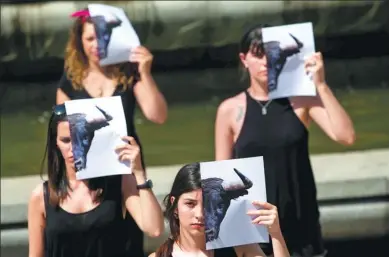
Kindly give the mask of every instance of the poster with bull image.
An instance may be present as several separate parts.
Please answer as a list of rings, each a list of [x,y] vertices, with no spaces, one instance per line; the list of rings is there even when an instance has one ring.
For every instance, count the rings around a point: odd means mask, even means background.
[[[257,208],[252,203],[253,200],[267,201],[264,170],[263,157],[256,157],[208,162],[201,162],[200,165],[202,186],[206,245],[206,250],[244,245],[252,243],[265,243],[269,242],[269,235],[266,227],[252,224],[252,217],[247,215],[247,211]]]
[[[102,66],[120,63],[129,61],[131,49],[140,45],[140,41],[137,34],[125,13],[123,9],[103,4],[89,4],[88,7],[92,20],[94,24],[98,43],[98,53],[100,60],[100,64]]]
[[[316,89],[311,79],[310,74],[306,74],[304,66],[304,60],[315,52],[315,47],[313,27],[311,22],[303,23],[279,26],[263,28],[262,33],[264,48],[267,59],[267,68],[268,86],[269,98],[272,99],[296,96],[316,96]]]
[[[76,176],[79,180],[105,176],[124,174],[130,173],[130,162],[122,162],[118,160],[118,155],[115,151],[116,147],[125,143],[120,137],[127,136],[127,130],[121,97],[119,96],[107,97],[66,101],[65,106],[70,128],[73,155],[76,172]]]

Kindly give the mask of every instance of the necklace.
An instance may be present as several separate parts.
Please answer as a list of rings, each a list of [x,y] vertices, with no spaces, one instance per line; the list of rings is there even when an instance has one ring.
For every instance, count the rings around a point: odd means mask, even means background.
[[[259,100],[255,100],[261,105],[262,111],[262,115],[267,115],[267,109],[268,105],[273,101],[271,100],[269,100],[264,106]]]

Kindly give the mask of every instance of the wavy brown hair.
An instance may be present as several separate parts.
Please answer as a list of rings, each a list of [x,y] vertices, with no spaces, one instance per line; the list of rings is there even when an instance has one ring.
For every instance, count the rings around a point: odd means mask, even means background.
[[[81,18],[77,18],[74,24],[70,30],[69,37],[66,47],[64,59],[65,61],[65,71],[69,80],[75,90],[82,90],[83,88],[82,82],[88,73],[88,65],[89,67],[88,59],[83,48],[82,41],[82,35],[84,26],[84,23],[89,23],[93,24],[91,19],[89,16],[84,22]],[[128,62],[119,64],[111,65],[106,66],[106,72],[109,78],[117,80],[117,85],[123,85],[123,90],[127,90],[128,87],[133,85],[134,81],[138,78],[137,71],[132,63]]]

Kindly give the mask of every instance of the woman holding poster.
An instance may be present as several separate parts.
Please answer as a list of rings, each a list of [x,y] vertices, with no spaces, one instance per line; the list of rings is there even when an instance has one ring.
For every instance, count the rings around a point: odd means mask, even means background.
[[[149,257],[180,257],[193,256],[216,257],[226,257],[230,256],[243,257],[267,257],[257,244],[246,244],[233,247],[213,249],[207,249],[206,244],[206,221],[207,217],[204,210],[207,201],[204,198],[204,188],[201,177],[200,167],[200,163],[192,163],[184,166],[179,170],[175,178],[170,193],[164,198],[165,212],[164,210],[165,218],[169,221],[170,231],[170,236],[155,252],[149,255]],[[246,213],[251,217],[253,226],[258,225],[263,225],[267,227],[271,238],[274,251],[274,257],[290,257],[289,253],[279,226],[278,213],[275,206],[266,202],[254,201],[252,209]],[[237,231],[231,231],[229,233],[236,233]],[[218,188],[213,188],[216,192]]]
[[[319,96],[311,97],[297,97],[269,99],[268,86],[267,58],[265,52],[265,48],[262,38],[262,26],[256,26],[243,35],[241,40],[239,56],[244,70],[249,74],[250,85],[248,89],[235,96],[223,101],[218,108],[215,124],[215,159],[220,160],[263,156],[265,169],[267,196],[268,202],[277,206],[279,213],[281,228],[291,255],[308,257],[319,256],[325,256],[326,252],[324,248],[319,221],[319,210],[316,195],[316,188],[309,156],[308,141],[308,127],[312,121],[316,122],[330,138],[339,143],[346,145],[354,144],[355,134],[352,121],[335,97],[325,80],[323,58],[321,53],[315,53],[305,61],[305,71],[311,74]],[[271,244],[261,246],[267,254],[272,253]]]
[[[138,137],[134,124],[134,112],[136,103],[138,103],[143,113],[148,120],[158,124],[163,124],[167,118],[167,104],[162,94],[159,90],[151,74],[151,66],[153,57],[149,50],[142,46],[139,46],[131,50],[131,54],[128,58],[129,62],[100,66],[101,52],[97,44],[103,39],[106,39],[112,43],[115,39],[109,33],[109,37],[105,37],[105,32],[111,32],[119,29],[118,24],[123,23],[128,19],[124,17],[118,21],[113,20],[108,23],[99,23],[101,26],[94,24],[101,21],[92,20],[89,8],[75,12],[71,15],[77,19],[70,31],[70,36],[65,53],[65,71],[59,83],[57,91],[56,99],[57,105],[69,100],[91,98],[117,96],[121,96],[127,125],[128,135],[134,137],[141,150],[143,168],[145,168],[142,146]],[[129,241],[127,244],[131,247],[127,250],[137,256],[143,256],[143,235],[131,217],[127,212],[126,218],[128,221]],[[103,26],[102,33],[96,33],[100,31]]]
[[[164,222],[161,208],[150,186],[146,181],[146,175],[142,165],[140,150],[138,145],[133,137],[125,136],[115,149],[118,159],[122,161],[130,162],[130,174],[119,176],[111,176],[80,180],[76,178],[75,163],[69,121],[64,105],[57,105],[54,109],[49,122],[46,146],[47,174],[48,180],[38,185],[33,191],[29,200],[28,209],[29,257],[58,257],[62,256],[103,257],[113,257],[140,256],[126,250],[125,245],[128,233],[123,230],[124,221],[122,212],[127,211],[134,219],[143,232],[152,237],[158,237],[164,230]]]

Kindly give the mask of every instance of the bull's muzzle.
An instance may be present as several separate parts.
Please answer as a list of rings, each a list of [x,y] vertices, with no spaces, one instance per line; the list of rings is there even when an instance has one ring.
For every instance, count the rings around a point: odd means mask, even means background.
[[[75,167],[77,171],[81,170],[85,168],[85,162],[83,158],[81,157],[77,159],[76,159],[74,163]]]
[[[211,241],[215,240],[218,236],[218,233],[215,228],[211,228],[207,230],[205,230],[205,231],[207,239],[206,241],[208,242]]]

